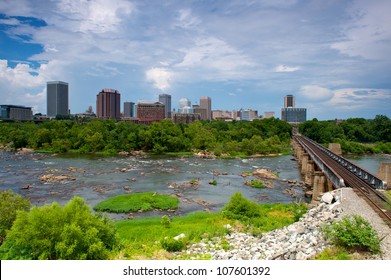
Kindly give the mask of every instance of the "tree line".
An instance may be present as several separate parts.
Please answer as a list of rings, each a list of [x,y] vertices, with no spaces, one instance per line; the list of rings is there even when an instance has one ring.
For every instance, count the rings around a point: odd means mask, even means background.
[[[255,120],[251,122],[239,121],[227,122],[219,120],[215,121],[199,121],[189,124],[175,124],[170,120],[164,120],[147,125],[121,121],[95,119],[85,122],[81,122],[69,120],[53,120],[40,123],[28,122],[0,123],[0,143],[14,149],[29,148],[58,153],[74,152],[81,153],[93,153],[116,154],[122,151],[129,152],[139,150],[158,154],[172,152],[188,152],[196,150],[205,150],[213,152],[216,156],[225,155],[230,156],[279,153],[289,150],[292,127],[287,123],[278,119],[271,118],[262,120]]]
[[[381,115],[377,115],[374,119],[354,118],[350,118],[342,122],[338,122],[334,120],[326,121],[319,121],[316,119],[302,123],[299,127],[300,133],[321,144],[336,143],[340,143],[344,153],[352,153],[356,154],[371,153],[384,153],[391,154],[391,121],[387,116]]]

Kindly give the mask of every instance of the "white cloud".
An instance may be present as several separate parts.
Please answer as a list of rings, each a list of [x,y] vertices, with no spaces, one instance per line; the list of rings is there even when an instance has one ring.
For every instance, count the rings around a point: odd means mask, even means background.
[[[381,109],[389,107],[389,104],[391,104],[391,89],[381,89],[359,88],[345,88],[343,89],[339,89],[334,91],[334,95],[332,99],[328,102],[329,105],[334,106],[340,109],[346,110],[369,109],[377,108]]]
[[[87,32],[100,33],[116,31],[120,26],[123,16],[128,16],[135,10],[131,2],[123,0],[115,0],[111,1],[101,0],[95,0],[91,1],[83,0],[63,0],[58,3],[58,9],[73,20],[67,22],[69,23],[75,22],[74,31]]]
[[[300,67],[293,67],[285,65],[278,65],[275,69],[274,68],[275,72],[294,72],[300,70]]]
[[[331,45],[331,47],[349,56],[359,56],[367,59],[384,60],[390,60],[391,46],[390,42],[391,40],[391,18],[388,13],[391,9],[391,1],[385,0],[372,1],[358,0],[352,4],[350,11],[351,20],[348,23],[344,22],[344,26],[341,28],[345,38],[342,40]]]
[[[45,108],[46,94],[45,96],[46,88],[45,86],[48,76],[46,72],[47,68],[46,64],[41,65],[39,68],[32,68],[29,64],[19,63],[13,68],[8,65],[8,60],[0,60],[0,100],[5,104],[9,104],[30,106],[34,108],[34,110],[39,110],[42,112]]]
[[[230,79],[234,79],[245,76],[250,73],[252,75],[250,70],[254,65],[247,56],[224,41],[215,37],[210,36],[206,37],[196,38],[193,46],[182,50],[185,54],[182,61],[175,65],[175,69],[182,70],[187,70],[189,69],[198,74],[198,78],[207,79],[205,80],[214,79],[221,80]]]
[[[175,26],[178,27],[186,29],[192,29],[198,26],[201,22],[201,20],[197,17],[192,14],[191,9],[185,8],[187,9],[180,9],[178,13],[178,16],[176,20]]]
[[[333,91],[329,89],[316,85],[304,85],[306,86],[302,86],[300,91],[301,95],[312,101],[319,101],[330,100],[334,95]]]
[[[171,71],[165,68],[152,68],[146,71],[146,80],[149,81],[153,82],[154,87],[162,91],[166,90],[166,89],[170,88],[170,84],[172,80],[173,74]]]

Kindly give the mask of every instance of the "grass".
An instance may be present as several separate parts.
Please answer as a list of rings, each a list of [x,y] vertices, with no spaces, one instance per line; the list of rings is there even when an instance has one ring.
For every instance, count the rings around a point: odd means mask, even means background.
[[[247,184],[252,187],[255,188],[264,188],[266,187],[264,183],[262,182],[264,181],[258,180],[250,180],[252,181],[247,181]]]
[[[115,224],[119,235],[124,245],[121,253],[125,259],[169,259],[174,257],[167,253],[162,247],[161,241],[166,238],[172,238],[183,233],[185,234],[184,243],[198,242],[204,238],[224,235],[229,231],[223,226],[229,223],[233,223],[234,221],[224,218],[221,213],[217,213],[195,212],[183,217],[174,217],[170,223],[169,228],[162,222],[162,218],[145,218],[141,219],[117,221]]]
[[[250,202],[242,197],[239,202],[237,197],[230,205],[238,203],[245,207],[239,209],[225,208],[225,211],[215,213],[199,212],[191,213],[186,216],[169,218],[167,216],[129,220],[124,220],[115,222],[118,234],[123,244],[121,251],[113,258],[131,259],[135,260],[140,259],[189,259],[193,258],[202,259],[210,259],[210,256],[204,254],[195,256],[185,255],[178,257],[168,251],[172,250],[174,247],[183,249],[188,245],[192,243],[196,243],[204,239],[213,239],[213,237],[221,237],[230,231],[223,226],[229,224],[234,227],[236,231],[244,231],[256,235],[288,225],[296,221],[305,211],[303,205],[293,204],[258,204],[254,202]],[[172,241],[174,237],[184,233],[186,238],[180,239],[181,244]],[[228,249],[229,244],[223,240],[218,244],[221,248]],[[246,202],[249,202],[253,208],[248,212]],[[228,210],[232,215],[227,215]],[[254,215],[256,217],[247,217]]]
[[[122,212],[147,211],[155,209],[165,210],[176,209],[178,208],[178,199],[179,198],[167,195],[163,195],[151,192],[145,192],[147,193],[125,194],[116,196],[108,199],[97,204],[94,208],[95,211],[102,211],[118,213]]]

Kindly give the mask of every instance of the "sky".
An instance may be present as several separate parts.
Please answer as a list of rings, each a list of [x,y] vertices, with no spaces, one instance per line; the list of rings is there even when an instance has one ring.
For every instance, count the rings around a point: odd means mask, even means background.
[[[331,120],[361,117],[371,119],[378,115],[391,116],[391,1],[385,0],[203,0],[0,0],[0,104],[32,106],[34,113],[46,113],[46,82],[59,80],[69,83],[70,113],[82,113],[91,105],[95,111],[97,93],[104,88],[117,89],[121,94],[121,102],[145,100],[158,102],[158,95],[164,93],[172,95],[172,108],[178,108],[179,99],[186,98],[197,105],[201,96],[211,96],[213,110],[233,110],[248,109],[257,110],[260,115],[273,110],[279,119],[285,95],[294,95],[296,107],[307,108],[307,119]]]

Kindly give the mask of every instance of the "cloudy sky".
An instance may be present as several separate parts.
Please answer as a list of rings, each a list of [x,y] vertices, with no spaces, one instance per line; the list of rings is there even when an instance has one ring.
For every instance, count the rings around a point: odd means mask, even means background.
[[[33,106],[34,112],[46,113],[46,81],[58,80],[68,82],[70,86],[70,108],[72,113],[84,112],[91,104],[95,110],[96,94],[103,88],[113,88],[120,91],[122,101],[157,100],[160,93],[172,94],[172,108],[177,108],[179,99],[186,97],[198,105],[200,96],[211,96],[213,110],[253,109],[262,114],[266,111],[273,111],[280,118],[284,95],[294,94],[297,107],[307,108],[307,118],[330,119],[356,117],[373,118],[379,114],[391,116],[391,1],[385,0],[202,0],[0,0],[0,104]]]

